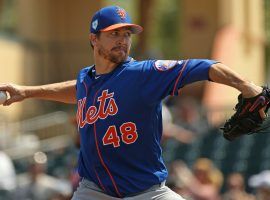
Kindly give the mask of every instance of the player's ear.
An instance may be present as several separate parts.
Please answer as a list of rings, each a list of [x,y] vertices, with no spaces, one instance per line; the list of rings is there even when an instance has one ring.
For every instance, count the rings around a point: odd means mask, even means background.
[[[96,45],[97,37],[97,35],[92,33],[90,33],[89,36],[89,40],[91,45],[94,46]]]

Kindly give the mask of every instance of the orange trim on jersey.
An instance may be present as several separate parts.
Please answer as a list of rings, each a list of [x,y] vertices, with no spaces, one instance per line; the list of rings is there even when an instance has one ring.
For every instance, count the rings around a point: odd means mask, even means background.
[[[177,84],[179,81],[185,68],[186,68],[186,66],[189,60],[185,60],[187,61],[185,62],[183,67],[180,72],[175,83],[174,88],[171,94],[173,96],[175,93],[177,86]]]
[[[104,162],[99,148],[97,140],[96,125],[96,123],[92,124],[94,125],[94,135],[96,147],[99,158],[102,165],[108,174],[113,184],[115,190],[118,196],[118,197],[122,197],[122,195],[121,195],[115,182],[113,177],[108,168]],[[101,90],[98,90],[95,95],[94,97],[93,106],[94,104],[94,103],[96,99],[96,97],[98,93]]]
[[[96,169],[94,169],[96,176],[98,180],[99,184],[101,187],[103,191],[107,192],[100,179],[96,171]]]
[[[121,197],[121,195],[115,182],[114,179],[109,170],[104,162],[100,152],[99,147],[97,141],[96,127],[96,123],[94,123],[94,130],[95,142],[97,150],[100,160],[100,161],[102,165],[105,169],[109,176],[113,184],[115,189],[118,196]]]
[[[86,84],[83,80],[84,87],[85,85],[86,94],[86,98],[87,100],[88,93],[88,89]],[[85,110],[85,114],[86,112],[86,107],[88,106],[85,106],[84,108]]]
[[[83,81],[84,87],[85,85],[86,95],[88,94],[88,91],[86,83]]]

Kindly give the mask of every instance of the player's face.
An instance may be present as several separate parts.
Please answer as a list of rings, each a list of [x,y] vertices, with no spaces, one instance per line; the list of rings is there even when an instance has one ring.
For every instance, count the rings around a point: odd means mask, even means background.
[[[96,39],[96,43],[95,48],[97,48],[98,54],[104,58],[114,63],[120,63],[126,60],[129,54],[130,49],[131,45],[131,31],[127,28],[121,28],[106,32],[101,32],[99,37]]]

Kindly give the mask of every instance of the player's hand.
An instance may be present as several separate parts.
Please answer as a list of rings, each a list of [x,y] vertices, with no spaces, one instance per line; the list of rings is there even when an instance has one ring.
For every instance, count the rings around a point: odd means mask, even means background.
[[[251,82],[248,82],[248,83],[244,85],[242,92],[243,99],[244,98],[251,98],[256,96],[261,93],[262,93],[263,89],[262,87],[258,86]],[[266,107],[266,106],[261,109],[260,109],[259,113],[262,119],[265,119],[266,117],[266,115],[264,111],[265,111]]]
[[[19,102],[25,99],[26,97],[26,92],[24,86],[20,86],[15,84],[7,83],[9,84],[0,84],[0,91],[4,91],[8,93],[8,99],[2,104],[5,106],[11,105],[12,103]]]
[[[270,107],[270,90],[268,87],[264,87],[262,92],[252,97],[244,98],[242,93],[238,97],[238,102],[235,106],[235,113],[225,122],[224,127],[220,128],[223,130],[223,136],[230,141],[231,141],[245,134],[249,134],[258,133],[265,128],[263,124],[267,117],[267,112]],[[260,91],[260,88],[257,90]]]
[[[248,82],[244,84],[243,85],[241,88],[241,92],[244,98],[250,98],[255,96],[261,93],[263,89],[262,87],[258,86],[253,83],[249,82]]]

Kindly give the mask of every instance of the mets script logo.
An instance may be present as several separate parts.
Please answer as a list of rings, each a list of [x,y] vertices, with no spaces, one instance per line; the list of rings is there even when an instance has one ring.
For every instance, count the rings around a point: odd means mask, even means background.
[[[112,116],[118,113],[118,108],[114,98],[113,99],[114,93],[108,93],[108,90],[103,90],[101,96],[97,97],[97,102],[99,102],[99,106],[98,107],[94,106],[95,105],[89,107],[86,112],[84,118],[84,114],[86,102],[86,97],[78,101],[77,118],[78,126],[79,128],[83,128],[86,124],[91,124],[95,123],[98,119],[106,119],[108,116]]]
[[[123,9],[119,7],[117,8],[117,12],[121,19],[125,19],[126,17],[126,11]]]

